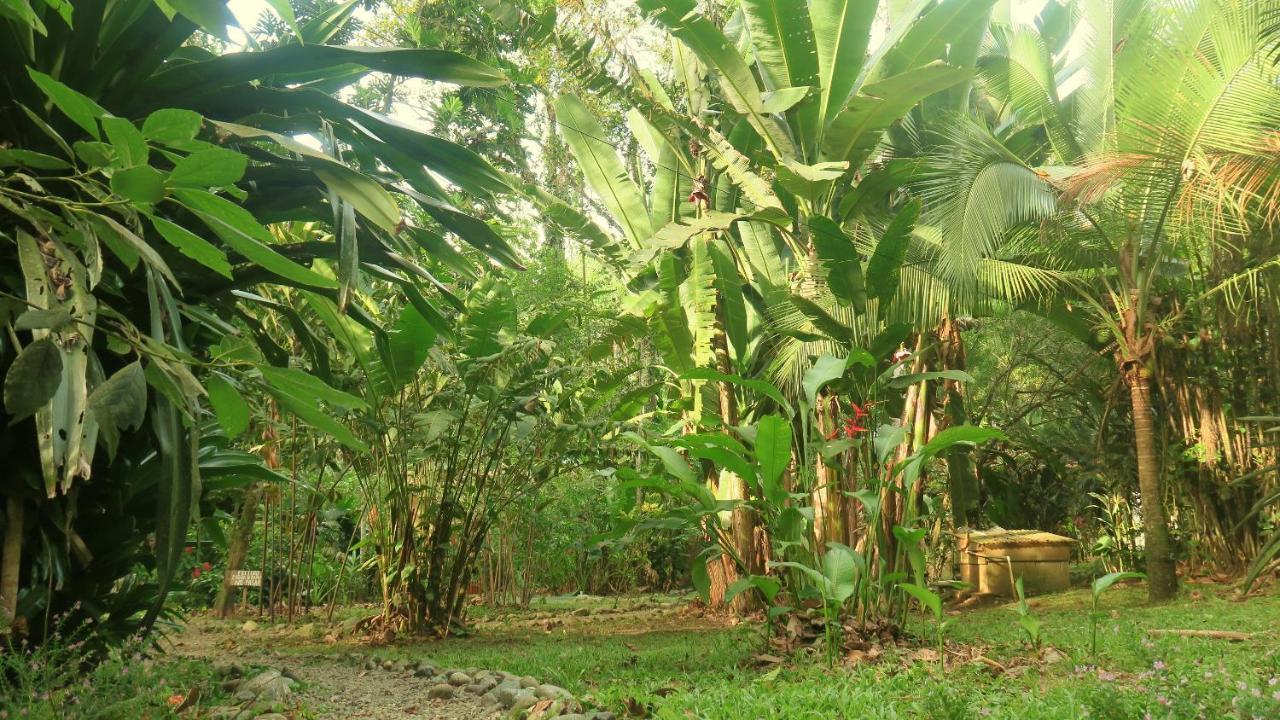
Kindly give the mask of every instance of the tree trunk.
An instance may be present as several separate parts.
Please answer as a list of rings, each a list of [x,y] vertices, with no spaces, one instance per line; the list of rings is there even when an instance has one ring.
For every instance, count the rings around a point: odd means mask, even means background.
[[[755,551],[755,532],[756,520],[754,510],[744,505],[732,510],[730,521],[734,549],[745,565],[747,573],[758,574],[763,572]],[[732,374],[734,370],[730,359],[722,299],[717,292],[714,332],[711,341],[718,370],[725,374]],[[719,382],[717,387],[721,421],[731,427],[739,423],[738,409],[733,387],[728,382]],[[744,479],[732,473],[726,473],[722,478],[729,483],[728,499],[745,501],[749,499],[747,486]],[[741,615],[758,608],[753,594],[748,592],[738,593],[733,602],[733,609]],[[738,573],[731,563],[726,562],[724,579],[727,584],[737,580]]]
[[[18,498],[12,496],[7,499],[6,508],[7,513],[2,557],[0,555],[0,625],[7,630],[15,621],[21,562],[23,513],[22,501]]]
[[[234,589],[231,584],[235,573],[242,569],[251,541],[260,493],[258,485],[247,487],[229,547],[225,572],[213,609],[216,615],[221,618],[228,617],[234,602]]]
[[[1142,505],[1149,598],[1153,600],[1163,600],[1175,597],[1177,590],[1176,568],[1172,555],[1167,518],[1164,507],[1150,396],[1150,381],[1141,365],[1132,365],[1128,371],[1126,379],[1130,390],[1139,485]]]

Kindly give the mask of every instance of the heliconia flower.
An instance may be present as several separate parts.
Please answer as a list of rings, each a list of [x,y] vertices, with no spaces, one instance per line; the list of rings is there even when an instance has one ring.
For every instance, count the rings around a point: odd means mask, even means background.
[[[858,433],[867,431],[867,428],[859,425],[855,419],[851,418],[845,420],[844,432],[847,438],[853,438]]]
[[[198,567],[192,568],[192,578],[199,578],[202,573],[202,568]]]
[[[184,550],[185,553],[188,554],[192,553],[195,549],[191,546],[186,546]]]
[[[859,419],[868,415],[866,408],[871,406],[869,402],[865,407],[861,406],[854,402],[850,402],[850,405],[855,414],[855,419]]]
[[[202,566],[204,571],[209,571],[213,568],[210,562],[204,562]]]

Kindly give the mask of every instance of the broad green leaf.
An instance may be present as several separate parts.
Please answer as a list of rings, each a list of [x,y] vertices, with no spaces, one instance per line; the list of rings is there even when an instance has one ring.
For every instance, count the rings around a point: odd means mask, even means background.
[[[1118,582],[1131,579],[1145,579],[1145,574],[1136,572],[1112,572],[1096,579],[1091,586],[1092,597],[1096,603],[1101,594]]]
[[[228,149],[215,147],[194,152],[178,160],[170,174],[167,182],[172,187],[191,187],[196,188],[219,187],[234,184],[243,177],[247,164],[247,158],[240,153]]]
[[[72,323],[72,316],[66,307],[55,307],[53,308],[33,308],[25,311],[14,320],[14,330],[57,329]]]
[[[186,256],[228,279],[233,279],[232,269],[223,251],[189,230],[158,216],[149,215],[152,224],[164,239]]]
[[[893,452],[902,444],[906,437],[907,427],[885,424],[877,428],[874,439],[874,444],[878,462],[884,463]]]
[[[779,416],[770,414],[763,417],[757,422],[754,452],[757,464],[760,470],[760,483],[767,499],[776,504],[786,501],[787,493],[780,481],[791,461],[792,431],[791,423]]]
[[[47,28],[28,0],[0,0],[0,16],[11,17],[25,24],[33,31],[42,36],[48,36]]]
[[[853,550],[841,543],[829,543],[829,548],[823,558],[823,573],[830,583],[831,597],[837,606],[841,606],[855,593],[859,566],[858,559]]]
[[[290,0],[265,0],[277,14],[289,27],[293,32],[295,36],[301,40],[301,34],[292,5]]]
[[[823,336],[843,346],[847,346],[851,342],[853,335],[853,328],[837,320],[827,309],[810,299],[798,294],[792,294],[787,297],[792,305],[811,322],[816,330],[820,333],[819,338]]]
[[[342,409],[364,409],[368,404],[360,398],[332,387],[309,373],[295,368],[282,368],[270,366],[264,366],[259,368],[264,378],[272,387],[280,392],[314,404],[317,399]]]
[[[823,159],[848,161],[853,168],[860,168],[879,143],[885,130],[901,118],[922,99],[963,82],[973,75],[971,70],[952,67],[940,62],[916,68],[865,86],[829,124],[822,146]]]
[[[347,426],[317,408],[313,399],[301,398],[272,388],[270,391],[284,409],[296,415],[305,423],[333,437],[351,449],[362,452],[368,452],[368,445],[355,436]]]
[[[106,116],[101,118],[103,128],[109,140],[116,150],[117,155],[126,167],[146,165],[148,161],[149,149],[141,132],[133,123],[126,119],[112,116]]]
[[[920,213],[921,203],[917,200],[913,200],[901,209],[891,222],[878,242],[875,250],[867,265],[866,282],[868,296],[880,300],[882,304],[891,300],[897,292],[900,276],[900,272],[910,240],[911,232]]]
[[[600,198],[631,244],[633,248],[642,248],[653,234],[649,213],[642,193],[626,171],[613,145],[607,140],[607,134],[589,111],[575,95],[565,94],[556,99],[554,106],[557,123],[587,182]]]
[[[817,395],[824,386],[837,379],[843,377],[846,367],[845,359],[835,357],[829,354],[822,354],[805,373],[802,383],[809,408],[815,408]]]
[[[360,173],[335,163],[321,165],[317,164],[313,166],[314,173],[325,183],[327,187],[352,206],[365,217],[389,232],[395,233],[400,222],[400,211],[391,195],[379,183]]]
[[[239,27],[238,23],[224,0],[165,0],[172,8],[207,32],[229,43],[231,39],[227,31],[228,26]]]
[[[195,96],[270,77],[280,81],[307,81],[353,65],[398,76],[418,78],[474,87],[497,87],[507,84],[507,78],[501,71],[458,52],[428,48],[390,48],[345,46],[308,40],[306,44],[287,43],[270,49],[223,54],[202,62],[179,64],[158,73],[149,80],[156,91]]]
[[[165,194],[164,181],[164,174],[148,165],[139,165],[114,172],[110,182],[113,193],[131,201],[150,204],[158,202],[163,199]]]
[[[941,620],[942,616],[942,606],[940,596],[924,587],[910,583],[899,583],[899,587],[917,600],[934,615],[935,619]]]
[[[52,338],[46,337],[29,343],[11,364],[4,379],[4,396],[5,408],[10,417],[10,425],[31,415],[44,406],[53,398],[61,382],[63,365],[60,351]]]
[[[193,140],[198,133],[203,122],[202,116],[194,111],[183,109],[166,108],[153,111],[143,123],[142,132],[145,138],[154,142],[169,145],[177,145]]]
[[[919,452],[925,459],[933,457],[958,444],[974,444],[986,442],[990,440],[1006,438],[1005,434],[996,428],[967,425],[960,425],[947,428],[937,433]]]
[[[794,410],[790,402],[785,398],[777,387],[767,381],[751,378],[744,378],[738,375],[721,373],[709,368],[698,368],[682,373],[682,379],[705,380],[730,383],[759,393],[772,400],[790,416],[794,414]]]
[[[288,259],[269,246],[272,241],[271,235],[248,211],[224,198],[199,190],[176,190],[175,197],[205,222],[227,245],[250,261],[279,276],[300,284],[326,288],[337,288],[337,283],[332,278],[323,276]]]
[[[115,250],[117,246],[121,246],[134,257],[140,257],[148,267],[156,271],[174,287],[179,287],[179,283],[165,261],[151,245],[129,228],[108,214],[98,214],[89,217],[90,222],[94,224],[100,238]]]
[[[250,410],[240,390],[221,374],[214,372],[206,379],[205,384],[209,400],[219,424],[229,437],[234,439],[248,428],[250,421]]]
[[[146,415],[147,405],[147,383],[141,363],[136,361],[119,370],[88,394],[87,408],[98,425],[99,439],[106,445],[109,455],[114,456],[122,431],[140,428]]]
[[[46,74],[29,67],[27,71],[30,77],[50,101],[69,118],[97,140],[101,137],[98,126],[97,119],[107,115],[106,111],[94,101]]]
[[[437,337],[437,333],[420,313],[411,305],[405,305],[395,325],[389,334],[387,343],[390,357],[393,363],[393,375],[401,385],[406,384],[415,376],[425,361]]]
[[[809,6],[818,63],[820,120],[824,125],[839,113],[854,90],[865,61],[873,23],[880,3],[866,0],[814,0]]]
[[[852,242],[837,223],[824,216],[812,216],[809,223],[812,239],[817,256],[825,268],[827,284],[833,296],[844,305],[852,305],[857,313],[865,312],[867,295],[858,253]]]
[[[75,141],[74,146],[75,156],[91,167],[102,168],[111,166],[118,160],[114,146],[109,144],[96,141]]]
[[[30,168],[44,170],[56,170],[69,169],[71,164],[60,158],[33,151],[18,149],[0,149],[0,167],[23,166]]]

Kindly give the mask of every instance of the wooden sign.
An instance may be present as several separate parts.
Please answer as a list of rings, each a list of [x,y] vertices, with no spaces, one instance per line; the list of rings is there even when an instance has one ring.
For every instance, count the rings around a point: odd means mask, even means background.
[[[231,579],[231,586],[236,587],[260,587],[262,583],[262,571],[240,570],[233,573]]]

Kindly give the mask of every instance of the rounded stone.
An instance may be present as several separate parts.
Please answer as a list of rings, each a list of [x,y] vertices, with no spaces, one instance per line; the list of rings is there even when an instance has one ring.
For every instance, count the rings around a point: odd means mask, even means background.
[[[522,688],[536,688],[540,684],[537,679],[531,676],[524,676],[518,679]]]
[[[572,694],[560,687],[549,683],[545,683],[538,686],[534,691],[537,696],[542,699],[567,700],[572,698]]]
[[[471,677],[465,673],[461,672],[453,672],[448,677],[448,683],[454,686],[459,687],[471,684],[473,681]]]
[[[446,684],[438,684],[428,690],[428,698],[435,699],[453,699],[456,695],[456,687]]]
[[[514,711],[526,710],[536,704],[538,700],[537,696],[533,692],[523,691],[515,696],[512,703],[511,708]]]

